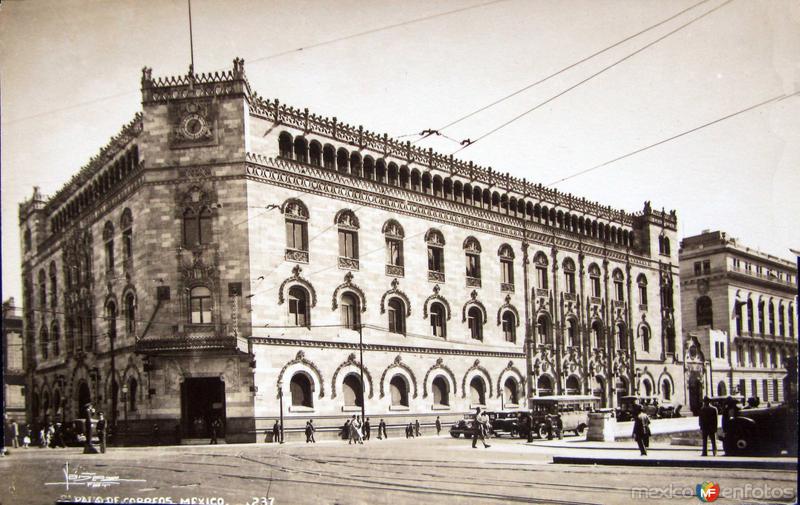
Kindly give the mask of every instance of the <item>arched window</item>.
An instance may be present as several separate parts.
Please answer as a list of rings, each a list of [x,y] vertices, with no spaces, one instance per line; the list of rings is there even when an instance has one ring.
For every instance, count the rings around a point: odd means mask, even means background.
[[[293,155],[293,142],[292,135],[284,131],[279,136],[279,156],[285,158],[292,159]]]
[[[361,379],[356,373],[350,373],[344,378],[342,388],[343,392],[344,406],[359,407],[363,405],[363,391]]]
[[[212,321],[212,303],[211,292],[207,287],[199,286],[198,287],[192,288],[190,292],[190,301],[191,323],[194,324],[210,324]]]
[[[104,227],[103,236],[105,252],[106,266],[107,271],[114,271],[114,229],[113,225],[109,220]]]
[[[601,298],[600,268],[595,264],[593,263],[589,266],[588,271],[590,279],[591,291],[591,296],[597,298]]]
[[[599,320],[595,320],[591,325],[591,336],[594,347],[600,349],[605,348],[605,342],[603,325]]]
[[[570,347],[579,347],[579,341],[577,328],[577,324],[576,320],[572,318],[568,318],[566,321],[566,327],[567,345]]]
[[[788,306],[788,337],[795,337],[794,328],[795,313],[794,311],[793,304],[790,303]]]
[[[336,157],[337,163],[337,171],[341,173],[348,173],[349,169],[349,155],[347,151],[343,148],[338,148]]]
[[[59,326],[57,320],[52,323],[50,339],[52,343],[52,352],[54,357],[60,356],[60,331]]]
[[[353,293],[347,292],[342,295],[340,304],[341,310],[341,322],[343,327],[351,329],[357,329],[359,322],[360,304],[358,298]]]
[[[483,378],[476,376],[471,379],[470,384],[470,401],[472,405],[485,405],[485,392],[486,388]]]
[[[118,313],[116,303],[110,300],[106,306],[106,319],[108,331],[108,336],[110,340],[116,340],[117,334],[117,330],[116,326]]]
[[[386,246],[386,271],[387,275],[405,275],[403,270],[404,264],[403,250],[404,232],[402,226],[397,221],[390,219],[383,225],[383,230]]]
[[[131,377],[128,382],[128,387],[129,391],[128,395],[129,405],[128,409],[131,411],[136,411],[137,409],[138,382],[135,378]]]
[[[552,396],[554,392],[553,391],[553,383],[550,377],[546,375],[540,375],[537,381],[538,396]]]
[[[502,327],[505,341],[514,343],[516,340],[516,318],[513,312],[507,309],[502,315]]]
[[[430,322],[433,335],[442,338],[446,338],[446,315],[445,308],[441,302],[432,302],[430,308]]]
[[[783,303],[781,301],[778,308],[778,327],[779,329],[778,334],[781,336],[785,336],[785,315]]]
[[[618,349],[623,350],[627,350],[628,346],[627,332],[625,326],[622,324],[617,324],[616,328],[617,330]]]
[[[302,286],[293,286],[289,289],[288,298],[290,324],[295,326],[308,327],[310,324],[310,319],[308,299],[308,293]]]
[[[501,272],[501,291],[514,291],[514,268],[513,261],[515,256],[512,248],[507,244],[502,244],[498,251],[498,255],[500,260]]]
[[[624,275],[619,269],[615,269],[612,275],[614,287],[615,300],[620,301],[624,301]]]
[[[32,246],[32,236],[30,228],[26,228],[24,234],[24,248],[25,252],[29,252],[31,250]]]
[[[288,200],[284,205],[283,211],[285,218],[287,248],[286,255],[287,259],[308,262],[308,237],[307,224],[309,217],[308,209],[300,200]]]
[[[547,272],[548,262],[547,258],[545,254],[540,252],[535,255],[534,262],[536,266],[536,276],[537,282],[536,286],[540,289],[544,290],[548,289],[548,277]]]
[[[203,207],[198,214],[192,209],[185,209],[183,216],[183,231],[184,245],[187,247],[194,247],[201,244],[207,244],[211,242],[211,211],[207,207]]]
[[[297,407],[304,407],[313,408],[313,389],[311,380],[305,373],[295,373],[292,377],[290,381],[291,405]]]
[[[43,311],[47,311],[46,279],[46,274],[44,269],[41,269],[38,274],[38,280],[39,302],[40,306]]]
[[[650,352],[650,329],[646,326],[642,325],[639,329],[639,334],[642,344],[642,350],[645,352]]]
[[[747,310],[748,330],[750,334],[754,333],[754,305],[752,299],[748,298],[746,305],[747,305]]]
[[[477,306],[472,306],[467,313],[467,320],[471,338],[477,340],[483,340],[483,315],[481,310]]]
[[[724,381],[720,381],[718,384],[717,389],[717,396],[718,396],[722,397],[727,396],[727,387]]]
[[[324,168],[331,170],[335,170],[336,158],[336,154],[335,149],[331,144],[326,144],[323,149],[323,164]]]
[[[650,380],[646,378],[642,380],[641,384],[644,390],[644,394],[647,398],[648,397],[652,395],[652,385],[650,381]]]
[[[55,262],[51,262],[49,268],[50,294],[50,300],[52,308],[56,309],[57,305],[57,274]]]
[[[304,163],[308,163],[308,144],[305,138],[301,136],[299,136],[294,139],[294,153],[295,159],[299,162]]]
[[[433,229],[429,229],[425,236],[425,240],[427,244],[428,262],[428,276],[429,280],[441,282],[445,282],[445,275],[444,250],[445,242],[442,234],[439,230]]]
[[[548,316],[542,313],[537,319],[536,327],[537,331],[538,340],[539,344],[552,345],[552,335],[550,321]]]
[[[312,140],[310,144],[309,151],[310,164],[316,166],[322,166],[322,147],[320,143],[316,140]]]
[[[132,260],[133,254],[132,229],[132,213],[128,207],[123,212],[120,223],[122,232],[124,262],[128,263]]]
[[[576,289],[575,274],[576,270],[574,261],[570,258],[566,258],[563,262],[564,277],[565,283],[565,292],[571,294],[576,294]]]
[[[671,384],[669,380],[665,378],[662,382],[661,393],[662,391],[662,396],[664,400],[670,400],[671,398]]]
[[[449,385],[445,378],[440,375],[434,378],[432,384],[433,404],[439,406],[449,406]]]
[[[765,308],[765,303],[763,299],[759,300],[758,307],[759,331],[760,334],[765,334],[766,325]]]
[[[769,335],[775,335],[775,309],[774,302],[770,299],[769,306]]]
[[[128,293],[125,297],[124,301],[125,305],[126,331],[127,335],[133,335],[135,331],[136,316],[136,312],[135,297],[133,293]]]
[[[647,295],[647,279],[644,274],[640,274],[637,279],[638,290],[639,294],[639,302],[641,306],[647,306],[648,302]]]
[[[405,322],[406,310],[404,302],[400,298],[392,297],[388,303],[388,318],[389,332],[394,333],[405,334]]]
[[[480,262],[481,246],[477,239],[473,237],[468,237],[463,244],[466,258],[466,267],[467,287],[480,287],[481,283],[481,267]]]
[[[675,329],[671,326],[667,326],[665,330],[666,344],[667,349],[666,350],[667,353],[674,354],[676,351],[676,340]]]
[[[570,375],[566,381],[566,394],[571,395],[580,395],[580,383],[578,378],[574,375]]]
[[[696,301],[696,317],[697,325],[700,326],[707,325],[713,327],[713,310],[711,297],[705,296],[701,296]]]
[[[358,219],[352,211],[346,209],[338,212],[334,221],[338,227],[339,257],[340,257],[339,266],[349,268],[358,268],[359,249],[358,236],[359,223]]]
[[[505,403],[508,404],[514,405],[518,404],[519,399],[518,390],[519,389],[517,381],[510,377],[504,382],[503,394]]]
[[[394,375],[390,381],[391,405],[396,407],[398,406],[409,407],[408,394],[408,385],[404,377],[400,375]]]

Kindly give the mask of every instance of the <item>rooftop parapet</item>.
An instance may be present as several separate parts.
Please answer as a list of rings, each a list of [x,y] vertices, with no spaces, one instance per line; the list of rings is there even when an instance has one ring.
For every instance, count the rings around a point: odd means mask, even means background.
[[[191,64],[187,75],[152,78],[152,68],[144,67],[142,70],[141,87],[143,103],[167,102],[173,100],[201,97],[226,96],[243,95],[248,98],[251,94],[250,86],[244,71],[244,60],[240,58],[234,58],[232,70],[196,74]]]

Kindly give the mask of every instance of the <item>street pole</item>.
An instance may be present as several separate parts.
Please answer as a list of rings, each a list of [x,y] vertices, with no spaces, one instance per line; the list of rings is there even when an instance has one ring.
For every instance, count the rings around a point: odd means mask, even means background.
[[[359,357],[360,364],[359,368],[362,393],[361,403],[362,423],[366,421],[365,412],[365,387],[363,373],[364,364],[363,363],[363,324],[359,321],[358,327],[359,333],[359,345],[360,359]]]
[[[279,436],[280,438],[279,442],[282,444],[284,441],[284,432],[283,397],[282,383],[279,383],[279,397],[280,419],[280,432]]]
[[[533,380],[533,367],[532,354],[533,350],[532,335],[532,330],[530,316],[530,299],[528,274],[529,256],[528,250],[529,246],[527,239],[527,222],[525,216],[523,216],[523,238],[522,242],[523,256],[523,270],[524,300],[525,308],[524,312],[525,318],[525,343],[524,347],[526,362],[526,383],[527,387],[526,404],[526,409],[530,409],[530,398],[533,394],[534,389]]]

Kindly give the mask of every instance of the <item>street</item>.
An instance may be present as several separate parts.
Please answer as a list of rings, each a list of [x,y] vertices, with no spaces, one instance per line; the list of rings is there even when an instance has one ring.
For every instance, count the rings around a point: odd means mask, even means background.
[[[587,504],[628,503],[641,500],[654,503],[675,503],[675,493],[694,493],[695,486],[707,480],[718,483],[722,492],[753,487],[765,497],[758,499],[727,499],[726,504],[751,501],[785,503],[792,499],[766,499],[780,492],[796,495],[796,472],[775,470],[697,469],[551,464],[553,454],[576,450],[538,441],[528,445],[523,440],[491,439],[491,449],[472,449],[469,440],[452,438],[445,436],[367,441],[363,446],[352,446],[342,441],[321,442],[315,445],[299,443],[138,448],[112,448],[104,455],[82,455],[80,448],[19,450],[0,460],[0,472],[3,476],[0,497],[3,504],[52,503],[60,497],[103,497],[107,499],[150,498],[139,503],[196,503],[253,504],[259,503],[292,504],[362,504],[476,503],[554,503]],[[655,444],[651,453],[678,451],[691,454],[692,449]],[[633,487],[650,489],[649,499],[632,493]],[[620,444],[617,453],[635,451],[633,444]],[[65,463],[69,464],[70,483],[68,491],[65,481]],[[698,499],[692,494],[678,494],[683,501]]]

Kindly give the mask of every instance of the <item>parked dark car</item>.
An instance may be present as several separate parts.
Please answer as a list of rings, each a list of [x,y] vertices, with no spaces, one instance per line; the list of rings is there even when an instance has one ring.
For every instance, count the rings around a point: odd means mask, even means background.
[[[450,431],[451,437],[457,438],[463,435],[465,439],[472,437],[473,431],[472,425],[475,418],[475,414],[473,413],[471,414],[465,414],[462,420],[457,421],[451,425]]]
[[[530,413],[523,411],[502,411],[498,412],[487,412],[492,428],[491,430],[494,436],[500,436],[507,435],[513,438],[527,438],[529,429],[529,425]]]
[[[738,412],[736,416],[725,421],[726,429],[718,436],[723,442],[723,446],[726,455],[745,456],[771,455],[778,456],[784,450],[792,452],[792,430],[796,430],[796,418],[790,414],[789,409],[785,404],[776,407],[749,409]]]

